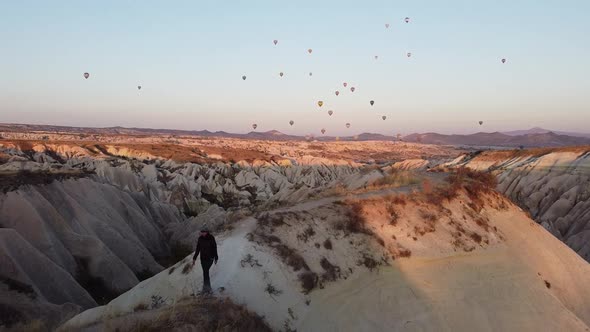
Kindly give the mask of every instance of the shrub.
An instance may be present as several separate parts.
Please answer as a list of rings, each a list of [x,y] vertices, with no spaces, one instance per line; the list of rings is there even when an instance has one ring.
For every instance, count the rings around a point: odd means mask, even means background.
[[[395,204],[405,206],[407,202],[406,203],[407,196],[403,194],[401,194],[393,196],[392,201]]]
[[[141,303],[137,304],[134,308],[134,312],[143,311],[148,310],[149,309],[147,305],[143,303]]]
[[[300,274],[299,277],[300,282],[303,289],[304,294],[307,294],[317,287],[319,277],[318,277],[317,273],[311,271],[307,271]]]
[[[363,215],[363,209],[360,203],[351,203],[349,209],[346,214],[346,218],[337,226],[337,228],[343,230],[347,236],[352,233],[358,233],[371,235],[374,234],[370,230],[366,228],[366,221]]]
[[[191,271],[192,267],[192,263],[190,262],[189,262],[185,264],[182,270],[182,274],[187,274]]]
[[[298,234],[297,237],[300,240],[306,243],[308,243],[307,242],[309,238],[315,235],[315,233],[314,229],[310,226],[308,226],[303,232],[303,233]]]
[[[399,216],[395,209],[393,204],[388,204],[386,208],[386,209],[390,216],[390,219],[389,224],[393,226],[397,225],[399,217]]]
[[[277,289],[275,286],[270,283],[268,283],[265,289],[265,290],[269,295],[273,296],[277,296],[283,293],[282,292],[282,291]]]
[[[411,256],[411,250],[410,250],[406,248],[403,248],[399,250],[399,256],[402,257],[407,258]]]
[[[340,277],[340,269],[339,267],[332,264],[324,257],[321,258],[320,264],[325,271],[322,275],[322,281],[334,281],[338,278]]]
[[[254,259],[254,257],[250,254],[246,254],[242,259],[240,263],[241,266],[244,267],[247,265],[248,265],[251,267],[262,267],[258,260]]]
[[[363,254],[363,257],[356,263],[359,265],[363,265],[372,271],[380,265],[378,261],[377,261],[372,257],[366,254]]]
[[[298,271],[302,269],[309,271],[310,269],[303,257],[299,254],[293,249],[283,244],[279,244],[274,247],[277,253],[286,264],[292,267],[294,271]]]
[[[476,243],[481,243],[482,241],[482,236],[476,233],[471,233],[470,236]]]
[[[332,243],[330,239],[326,239],[323,244],[324,248],[328,250],[332,250],[333,248]]]
[[[430,222],[434,222],[437,220],[437,216],[434,214],[424,210],[420,209],[419,212],[421,218],[425,220]]]
[[[164,301],[162,297],[158,295],[152,295],[151,298],[151,308],[154,309],[160,308],[164,303]]]

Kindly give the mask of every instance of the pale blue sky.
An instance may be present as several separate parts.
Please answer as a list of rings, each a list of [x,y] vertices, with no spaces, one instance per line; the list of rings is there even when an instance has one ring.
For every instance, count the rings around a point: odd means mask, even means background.
[[[222,130],[237,132],[249,132],[254,121],[260,131],[275,129],[294,134],[318,133],[323,126],[332,135],[363,132],[402,133],[434,131],[462,133],[530,128],[536,126],[557,130],[590,131],[590,0],[425,1],[344,1],[298,1],[31,1],[0,1],[0,122],[36,123],[89,126],[122,126]],[[358,89],[353,93],[341,87],[344,81]],[[318,99],[326,102],[320,111],[316,105]],[[92,75],[87,81],[81,76],[86,70]],[[407,15],[412,19],[408,25],[402,21]],[[329,109],[335,110],[332,118],[326,114]],[[344,126],[347,121],[353,125],[348,131]],[[477,125],[478,120],[486,121],[483,127]],[[509,61],[503,65],[499,60],[504,57]],[[382,122],[380,113],[389,117]],[[376,106],[368,106],[372,98]]]

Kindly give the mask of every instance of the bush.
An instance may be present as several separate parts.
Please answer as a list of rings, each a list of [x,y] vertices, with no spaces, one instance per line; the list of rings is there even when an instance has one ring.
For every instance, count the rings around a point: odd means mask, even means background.
[[[371,235],[374,233],[366,228],[366,220],[363,214],[363,209],[360,203],[351,203],[349,209],[346,214],[346,218],[337,226],[337,228],[344,231],[346,235],[353,233],[357,233]]]
[[[182,270],[182,274],[187,274],[191,271],[192,267],[192,264],[193,263],[189,262],[185,264]]]
[[[360,260],[359,260],[357,264],[359,265],[363,265],[369,269],[371,271],[378,267],[381,264],[372,257],[366,254],[363,254],[363,258]]]
[[[269,295],[273,296],[277,296],[283,293],[282,292],[282,291],[277,289],[275,286],[270,283],[268,283],[265,289],[265,290]]]
[[[294,271],[298,271],[302,269],[309,271],[310,269],[303,257],[299,254],[293,249],[283,244],[279,244],[274,247],[277,253],[286,264],[292,267]]]
[[[482,236],[476,233],[471,233],[470,236],[476,243],[481,243],[482,241]]]
[[[406,258],[410,257],[412,253],[411,254],[411,250],[404,248],[403,248],[399,250],[399,256],[402,257]]]
[[[250,254],[248,254],[244,256],[240,263],[241,267],[246,267],[244,266],[248,265],[251,267],[262,267],[258,260],[254,259],[254,257]]]
[[[315,235],[315,233],[314,229],[310,226],[308,226],[303,232],[303,233],[298,234],[297,237],[300,240],[306,243],[307,243],[309,238]]]
[[[148,310],[149,308],[146,304],[142,303],[137,304],[134,308],[134,312],[143,311]]]
[[[324,248],[328,250],[332,250],[333,248],[332,243],[330,239],[326,239],[323,244]]]
[[[340,277],[340,269],[339,267],[332,264],[324,257],[321,258],[320,264],[325,271],[322,275],[322,281],[334,281],[338,278]]]
[[[151,298],[151,309],[155,309],[160,308],[163,304],[164,306],[164,301],[162,297],[158,295],[152,295]]]
[[[307,294],[317,287],[318,282],[319,278],[316,272],[308,271],[304,272],[299,275],[299,279],[301,283],[301,285],[305,294]]]
[[[399,216],[395,209],[393,204],[388,204],[386,208],[387,212],[389,213],[390,219],[389,224],[392,226],[396,226],[398,222]]]

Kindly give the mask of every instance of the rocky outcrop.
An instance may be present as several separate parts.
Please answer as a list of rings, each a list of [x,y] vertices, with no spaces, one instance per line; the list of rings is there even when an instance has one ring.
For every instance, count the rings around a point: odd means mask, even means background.
[[[324,189],[344,183],[355,183],[361,187],[369,179],[360,172],[358,164],[313,157],[301,157],[298,162],[271,162],[262,160],[251,162],[195,164],[155,158],[144,154],[134,155],[132,150],[82,148],[56,144],[52,145],[32,145],[24,149],[16,145],[6,146],[0,150],[7,157],[0,167],[0,228],[18,235],[20,245],[29,247],[27,255],[45,260],[48,266],[68,278],[57,278],[56,272],[38,274],[35,270],[21,270],[20,281],[32,287],[48,286],[58,289],[77,289],[83,291],[84,296],[55,296],[39,297],[24,303],[22,308],[35,307],[51,308],[69,303],[75,308],[86,308],[97,303],[103,303],[138,284],[143,279],[164,270],[163,262],[182,252],[192,249],[198,230],[204,226],[215,229],[225,225],[232,215],[241,211],[255,211],[266,206],[275,206],[304,200]],[[16,245],[1,236],[0,246],[11,249]],[[55,283],[56,279],[66,280],[77,287]],[[11,277],[11,271],[0,271],[0,277]],[[11,261],[29,262],[27,258],[20,257]]]

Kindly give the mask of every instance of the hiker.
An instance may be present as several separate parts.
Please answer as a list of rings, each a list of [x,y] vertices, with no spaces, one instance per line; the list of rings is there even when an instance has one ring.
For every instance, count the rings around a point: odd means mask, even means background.
[[[211,293],[211,288],[209,274],[209,270],[214,262],[217,264],[218,258],[217,249],[217,245],[214,236],[210,234],[207,229],[200,230],[200,235],[197,241],[195,253],[193,257],[193,261],[192,266],[194,267],[197,257],[201,254],[201,264],[203,272],[203,277],[204,279],[203,284],[202,293]]]

